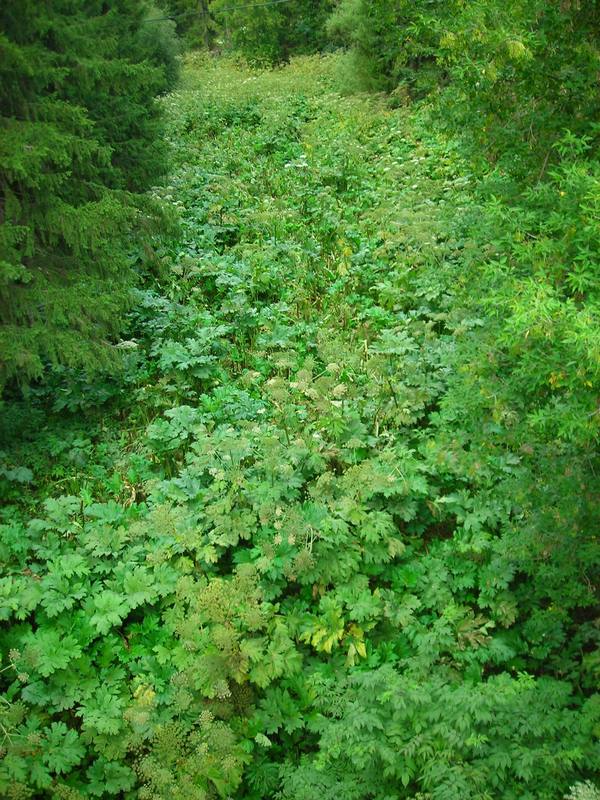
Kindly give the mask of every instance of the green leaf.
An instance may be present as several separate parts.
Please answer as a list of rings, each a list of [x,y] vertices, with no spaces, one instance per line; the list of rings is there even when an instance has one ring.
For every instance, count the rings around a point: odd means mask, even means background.
[[[111,627],[119,625],[128,612],[129,608],[124,597],[111,590],[104,590],[101,594],[96,597],[93,602],[96,610],[90,620],[91,623],[100,634],[105,634],[109,631]]]
[[[27,645],[26,652],[30,654],[40,674],[46,677],[60,669],[64,669],[74,659],[79,657],[82,652],[81,647],[74,637],[63,633],[55,628],[40,628],[30,639]]]
[[[46,732],[46,740],[43,755],[43,760],[53,772],[59,774],[68,772],[81,761],[85,753],[85,749],[76,731],[68,728],[63,722],[54,722]]]
[[[156,598],[157,593],[154,587],[152,575],[143,566],[138,566],[132,571],[126,573],[123,583],[126,594],[126,601],[132,609],[147,602],[151,602]]]
[[[92,697],[85,701],[76,712],[82,719],[83,728],[93,733],[104,734],[118,734],[123,724],[123,717],[122,710],[124,703],[123,699],[117,694],[117,687],[110,685],[108,686],[100,686]]]
[[[105,792],[113,795],[131,790],[135,783],[135,773],[127,766],[101,757],[94,762],[86,771],[86,775],[89,781],[88,789],[91,794],[95,796],[102,796]]]

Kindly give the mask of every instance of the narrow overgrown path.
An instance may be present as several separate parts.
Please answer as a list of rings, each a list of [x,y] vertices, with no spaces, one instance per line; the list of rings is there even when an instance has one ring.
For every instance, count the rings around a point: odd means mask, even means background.
[[[383,97],[343,93],[343,58],[314,56],[270,72],[253,71],[227,61],[189,60],[180,89],[165,100],[175,166],[168,186],[158,192],[181,220],[177,236],[157,238],[153,253],[139,254],[148,278],[136,296],[120,383],[69,384],[55,410],[77,412],[37,428],[34,414],[24,460],[36,454],[37,508],[23,508],[16,494],[6,521],[6,549],[15,573],[2,587],[6,620],[25,601],[27,620],[11,627],[9,669],[20,675],[9,699],[8,731],[29,729],[48,754],[42,761],[17,742],[0,770],[0,787],[24,786],[22,797],[132,797],[183,800],[234,797],[246,800],[541,798],[559,800],[571,784],[592,774],[598,710],[587,697],[588,673],[568,683],[591,628],[570,641],[570,612],[585,620],[591,598],[572,559],[571,600],[556,612],[556,593],[565,588],[544,554],[568,546],[533,538],[534,471],[520,442],[499,434],[509,415],[501,393],[485,392],[466,356],[480,350],[479,332],[486,324],[467,291],[475,264],[495,254],[496,243],[474,243],[468,232],[486,224],[469,169],[455,142],[433,129],[426,109],[393,108]],[[494,410],[492,417],[477,416],[478,402]],[[564,481],[579,480],[576,463]]]

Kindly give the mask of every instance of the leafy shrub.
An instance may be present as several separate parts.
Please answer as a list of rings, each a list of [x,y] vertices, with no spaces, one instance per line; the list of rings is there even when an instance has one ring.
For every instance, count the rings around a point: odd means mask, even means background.
[[[406,86],[414,98],[430,95],[439,99],[442,122],[461,132],[477,147],[483,147],[490,158],[502,162],[504,170],[540,171],[566,127],[578,135],[593,134],[599,99],[596,78],[598,58],[598,11],[594,2],[520,2],[509,5],[492,0],[474,3],[430,2],[342,0],[327,23],[332,38],[353,48],[357,56],[354,67],[360,71],[368,87],[393,90],[400,84]]]

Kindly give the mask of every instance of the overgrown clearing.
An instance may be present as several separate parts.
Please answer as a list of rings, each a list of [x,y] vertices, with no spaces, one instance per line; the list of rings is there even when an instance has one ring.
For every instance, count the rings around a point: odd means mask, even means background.
[[[2,555],[9,568],[0,585],[5,699],[0,707],[4,756],[0,764],[0,793],[9,798],[108,796],[192,800],[219,797],[292,800],[391,798],[555,800],[599,770],[596,629],[591,568],[598,493],[589,480],[597,461],[595,448],[593,320],[576,305],[558,309],[540,281],[510,271],[516,241],[521,256],[540,239],[545,195],[539,197],[539,217],[494,199],[503,177],[479,175],[457,142],[434,125],[428,108],[395,108],[381,95],[343,94],[343,56],[301,58],[282,69],[259,73],[230,62],[189,58],[180,90],[165,99],[174,159],[173,177],[160,193],[182,219],[178,237],[161,236],[138,260],[148,276],[131,315],[124,370],[117,378],[92,380],[70,372],[58,394],[42,389],[8,408],[2,425],[11,449],[4,468]],[[566,167],[543,192],[561,193],[575,178]],[[561,326],[572,311],[582,339],[561,336]],[[558,344],[551,352],[543,345],[549,329]],[[528,289],[532,297],[521,307],[513,300]]]

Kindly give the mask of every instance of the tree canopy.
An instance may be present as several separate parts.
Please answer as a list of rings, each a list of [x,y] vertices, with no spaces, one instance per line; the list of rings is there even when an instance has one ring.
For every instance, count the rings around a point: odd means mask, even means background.
[[[113,3],[61,0],[41,4],[30,0],[4,3],[0,15],[0,122],[2,142],[0,244],[1,250],[0,305],[2,322],[0,328],[1,382],[11,378],[24,381],[41,376],[47,362],[90,367],[114,359],[109,344],[119,330],[136,276],[131,253],[148,220],[149,204],[143,194],[166,168],[160,111],[156,99],[174,80],[173,67],[144,29],[147,10],[140,0],[119,0]]]

